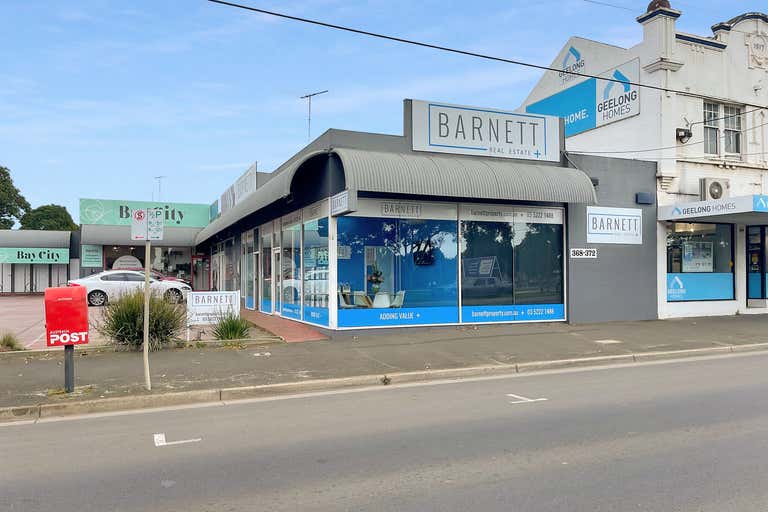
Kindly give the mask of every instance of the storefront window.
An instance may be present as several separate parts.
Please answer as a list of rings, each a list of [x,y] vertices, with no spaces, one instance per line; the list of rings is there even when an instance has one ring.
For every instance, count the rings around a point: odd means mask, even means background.
[[[191,274],[191,248],[187,247],[159,247],[151,246],[151,252],[152,256],[150,260],[151,269],[162,274],[167,277],[189,281]]]
[[[283,228],[282,234],[281,277],[282,275],[281,283],[282,315],[289,318],[301,319],[301,275],[300,271],[301,267],[301,224],[297,223]]]
[[[242,234],[241,251],[241,289],[243,292],[243,298],[246,308],[251,309],[255,309],[254,282],[254,231],[250,230]]]
[[[467,212],[468,218],[473,216],[508,219],[508,221],[462,220],[462,322],[477,322],[552,320],[564,319],[563,280],[563,235],[562,210],[555,209],[495,208],[489,207]],[[528,219],[545,219],[544,223]]]
[[[728,224],[701,224],[676,222],[672,224],[667,236],[667,300],[671,302],[678,301],[713,300],[734,300],[733,253],[733,226]]]
[[[221,271],[221,261],[222,257],[221,248],[221,244],[214,244],[212,248],[211,259],[211,287],[212,291],[220,291]]]
[[[765,226],[749,226],[747,229],[747,273],[748,277],[747,286],[747,295],[749,299],[765,299],[768,288],[768,251],[766,251],[768,240],[768,231]]]
[[[261,272],[262,278],[260,310],[266,313],[272,313],[272,233],[261,237]]]
[[[339,300],[338,325],[342,327],[458,323],[457,256],[457,224],[455,220],[391,219],[367,217],[339,217],[338,222],[338,262]]]
[[[223,291],[234,291],[238,289],[240,282],[239,274],[240,272],[240,255],[236,246],[234,237],[224,241],[224,257],[223,280]]]
[[[329,266],[328,231],[329,218],[322,218],[304,223],[304,241],[303,245],[304,263],[304,279],[303,283],[304,297],[303,312],[305,321],[326,326],[328,325],[328,288]]]

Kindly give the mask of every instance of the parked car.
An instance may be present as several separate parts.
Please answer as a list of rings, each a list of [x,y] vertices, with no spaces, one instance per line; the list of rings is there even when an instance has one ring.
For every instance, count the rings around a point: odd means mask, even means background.
[[[150,270],[150,276],[155,279],[160,280],[174,281],[178,281],[187,285],[191,287],[191,282],[187,279],[170,276],[165,275],[155,270]],[[143,273],[145,269],[141,268],[128,268],[119,270],[129,270],[138,272]]]
[[[125,270],[99,272],[87,277],[68,281],[68,286],[82,286],[86,288],[89,306],[104,306],[109,300],[113,300],[121,295],[143,289],[145,277],[141,272]],[[169,300],[176,303],[185,301],[191,287],[183,282],[150,277],[150,288],[153,292],[161,294]]]

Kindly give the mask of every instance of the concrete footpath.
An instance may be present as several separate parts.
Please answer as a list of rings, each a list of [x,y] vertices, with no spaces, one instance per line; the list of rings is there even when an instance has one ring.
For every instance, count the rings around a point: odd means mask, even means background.
[[[89,349],[76,351],[76,394],[63,395],[63,351],[36,353],[0,353],[0,408],[23,406],[27,408],[13,413],[0,411],[0,420],[33,418],[39,416],[158,406],[173,404],[241,398],[278,393],[387,382],[525,371],[563,366],[628,362],[675,356],[702,355],[768,348],[768,334],[764,315],[636,322],[622,322],[584,325],[546,324],[420,328],[332,333],[329,340],[290,344],[284,343],[254,344],[235,348],[195,346],[152,353],[150,357],[153,385],[151,394],[143,389],[141,353]],[[73,402],[97,400],[87,407]]]

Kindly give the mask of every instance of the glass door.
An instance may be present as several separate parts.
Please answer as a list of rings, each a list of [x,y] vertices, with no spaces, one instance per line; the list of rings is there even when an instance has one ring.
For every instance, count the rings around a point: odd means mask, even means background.
[[[194,255],[192,258],[192,288],[196,291],[210,291],[211,272],[210,259],[208,256],[198,255]]]
[[[747,288],[748,306],[759,307],[765,307],[766,291],[766,226],[747,226]]]
[[[281,259],[281,247],[276,247],[273,251],[272,269],[273,285],[272,295],[274,299],[274,313],[280,315],[281,313],[281,296],[282,282]]]

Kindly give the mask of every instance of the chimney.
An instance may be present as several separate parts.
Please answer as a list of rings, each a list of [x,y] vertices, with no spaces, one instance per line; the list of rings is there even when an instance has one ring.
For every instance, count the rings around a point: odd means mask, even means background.
[[[643,44],[652,50],[652,54],[660,61],[674,61],[675,40],[676,30],[675,21],[682,14],[681,11],[673,9],[668,0],[652,0],[648,6],[647,12],[637,18],[637,21],[643,25],[644,33]]]

